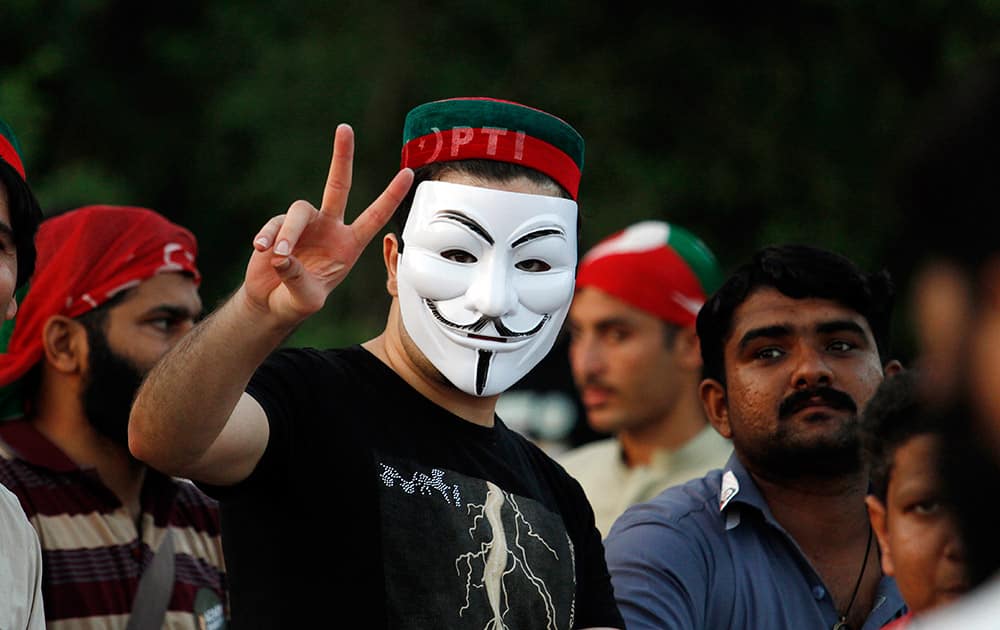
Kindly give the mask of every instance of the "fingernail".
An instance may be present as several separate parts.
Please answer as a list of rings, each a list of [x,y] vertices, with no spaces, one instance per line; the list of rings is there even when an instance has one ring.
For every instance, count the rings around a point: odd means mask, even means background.
[[[282,256],[290,254],[290,247],[288,241],[282,240],[275,246],[274,253]]]
[[[268,237],[264,236],[260,236],[253,242],[265,249],[270,245],[270,241]]]

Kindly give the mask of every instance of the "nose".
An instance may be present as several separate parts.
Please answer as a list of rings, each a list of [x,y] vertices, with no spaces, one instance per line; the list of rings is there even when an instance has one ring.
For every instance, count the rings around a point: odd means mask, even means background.
[[[466,294],[465,307],[487,317],[498,318],[514,313],[517,308],[517,298],[512,279],[512,271],[506,263],[506,257],[501,255],[491,255],[480,265],[476,275]]]
[[[569,350],[570,367],[576,381],[580,384],[585,383],[589,378],[602,372],[605,364],[601,346],[592,336],[584,332],[574,331],[571,336]]]
[[[958,524],[956,523],[953,515],[949,514],[949,519],[946,525],[947,539],[944,549],[944,554],[946,558],[954,562],[964,564],[966,560],[966,553],[965,546],[962,540]]]
[[[807,344],[801,344],[796,353],[794,368],[791,377],[793,389],[808,389],[817,387],[830,386],[833,381],[833,372],[823,353],[822,349],[815,348]]]

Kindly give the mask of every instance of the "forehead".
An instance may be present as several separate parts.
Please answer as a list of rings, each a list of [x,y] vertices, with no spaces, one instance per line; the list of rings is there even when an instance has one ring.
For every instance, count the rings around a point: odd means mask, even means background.
[[[833,300],[812,297],[802,298],[790,297],[773,288],[768,287],[754,290],[733,312],[731,331],[726,345],[737,343],[747,332],[772,327],[786,327],[793,334],[805,334],[814,332],[818,325],[828,322],[849,321],[858,325],[869,339],[873,338],[868,322],[860,313]]]
[[[891,475],[889,481],[890,486],[898,488],[906,485],[910,482],[938,481],[939,477],[938,456],[940,445],[940,438],[937,434],[929,433],[921,433],[909,438],[895,449],[892,455]]]
[[[605,321],[614,320],[637,322],[652,320],[659,321],[655,317],[628,303],[593,286],[586,286],[577,290],[574,295],[569,314],[570,319],[576,324],[598,324]]]
[[[112,310],[143,310],[160,306],[166,306],[187,309],[194,312],[200,311],[201,303],[197,286],[192,277],[183,273],[170,272],[158,274],[142,281],[130,290],[129,294]]]
[[[480,185],[479,180],[463,174],[449,173],[448,177],[462,181],[437,180],[421,182],[416,191],[410,217],[403,231],[428,230],[437,220],[455,220],[456,214],[474,221],[474,231],[484,229],[491,234],[504,235],[522,229],[546,226],[557,226],[565,236],[575,237],[575,228],[577,207],[575,202],[546,192],[549,188],[523,178],[504,183],[492,182],[488,185]]]

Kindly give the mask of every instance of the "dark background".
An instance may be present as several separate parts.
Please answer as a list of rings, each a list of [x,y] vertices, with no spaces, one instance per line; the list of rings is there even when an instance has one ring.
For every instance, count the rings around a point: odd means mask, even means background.
[[[205,307],[212,310],[240,281],[257,227],[300,197],[318,204],[337,123],[351,122],[357,135],[355,184],[348,215],[356,217],[398,169],[402,122],[409,108],[429,100],[470,94],[513,99],[553,112],[574,125],[588,142],[581,196],[584,247],[638,219],[661,218],[683,225],[702,237],[729,270],[763,244],[797,240],[835,249],[868,267],[893,270],[905,302],[912,259],[887,256],[902,222],[917,220],[892,199],[892,176],[900,149],[919,130],[913,119],[927,94],[999,47],[1000,3],[916,0],[904,3],[812,1],[748,6],[725,3],[660,3],[650,6],[582,0],[400,3],[314,1],[265,3],[229,0],[146,3],[106,0],[47,1],[5,0],[0,7],[0,111],[21,137],[29,180],[48,214],[93,202],[149,206],[191,229],[200,240]],[[364,340],[382,329],[387,303],[379,245],[372,246],[320,315],[309,320],[288,342],[325,346]],[[897,353],[907,359],[911,345],[905,309],[900,309]]]

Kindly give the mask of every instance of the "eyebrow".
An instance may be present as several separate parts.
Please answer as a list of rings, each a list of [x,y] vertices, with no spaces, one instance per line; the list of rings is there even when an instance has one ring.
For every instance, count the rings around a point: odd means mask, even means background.
[[[788,325],[773,325],[750,330],[744,334],[739,343],[740,350],[745,349],[753,340],[761,338],[779,338],[792,334],[792,327]],[[866,338],[864,329],[854,321],[848,320],[835,320],[821,323],[816,328],[816,332],[820,334],[827,334],[843,332],[852,332]]]
[[[494,245],[494,240],[482,226],[474,220],[466,215],[456,211],[442,211],[439,215],[440,218],[452,220],[465,226],[483,239],[490,245]]]
[[[850,320],[835,320],[837,321],[826,322],[817,326],[817,332],[824,334],[843,332],[852,332],[864,337],[866,336],[863,328],[855,322]]]
[[[543,228],[528,233],[520,237],[513,242],[511,246],[513,249],[530,241],[540,238],[553,235],[563,235],[565,234],[563,230],[556,228]]]
[[[201,315],[204,309],[198,309],[193,311],[187,307],[170,304],[161,304],[147,310],[147,314],[164,314],[170,317],[177,318],[185,318],[198,319]]]
[[[774,325],[748,330],[739,341],[739,347],[741,351],[754,340],[760,338],[775,338],[787,336],[791,334],[791,327],[787,325]]]

